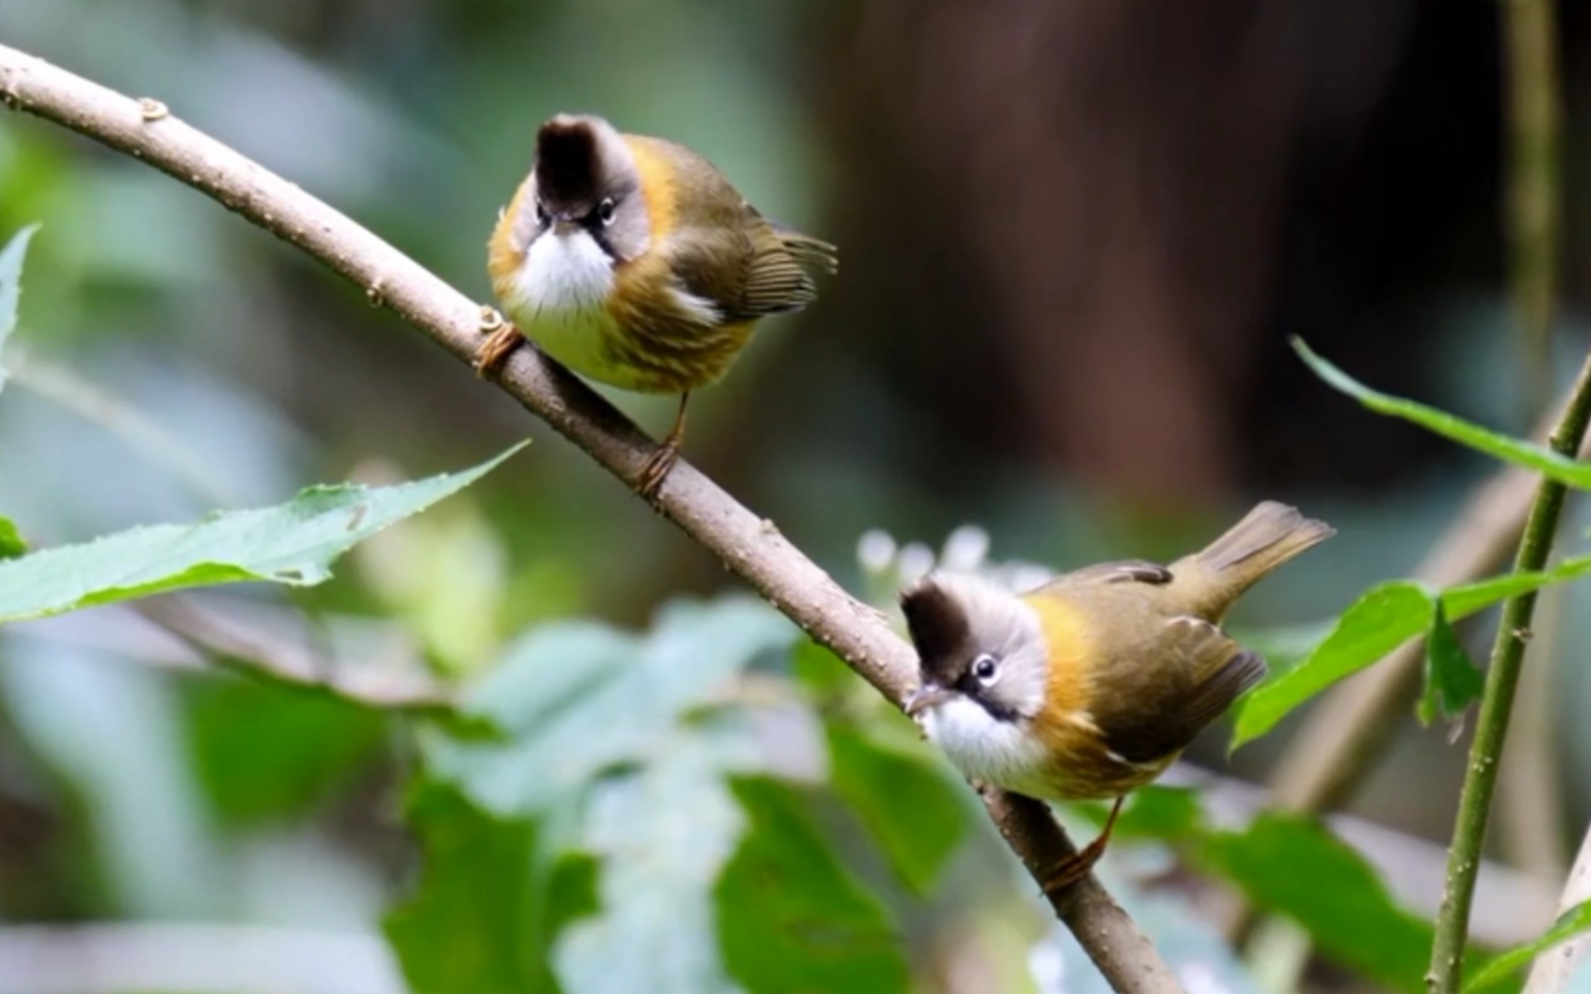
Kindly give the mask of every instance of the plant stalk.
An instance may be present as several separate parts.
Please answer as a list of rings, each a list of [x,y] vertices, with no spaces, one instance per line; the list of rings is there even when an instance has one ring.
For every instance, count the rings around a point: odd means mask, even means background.
[[[1508,109],[1506,123],[1506,208],[1503,222],[1507,232],[1510,284],[1520,351],[1527,417],[1534,420],[1550,389],[1551,330],[1557,305],[1562,222],[1561,152],[1563,111],[1558,68],[1556,11],[1552,0],[1505,0],[1501,5]]]
[[[1427,988],[1435,994],[1459,994],[1469,917],[1489,812],[1536,601],[1535,591],[1505,601],[1494,645],[1461,795],[1448,862],[1444,895],[1437,921]],[[1566,486],[1543,479],[1532,504],[1515,562],[1516,572],[1541,570],[1546,563],[1566,496]],[[1591,358],[1589,354],[1579,373],[1570,399],[1548,441],[1557,452],[1572,456],[1578,451],[1591,419]]]
[[[1560,158],[1562,105],[1557,61],[1557,28],[1553,0],[1506,0],[1501,6],[1508,109],[1508,193],[1506,223],[1509,238],[1511,291],[1517,309],[1526,370],[1527,398],[1545,396],[1550,370],[1550,331],[1557,303],[1562,205]],[[1508,600],[1502,610],[1460,799],[1426,983],[1432,994],[1459,994],[1469,919],[1486,827],[1536,602],[1534,591]],[[1537,570],[1546,564],[1566,496],[1565,486],[1542,479],[1532,504],[1514,563],[1517,571]],[[1548,443],[1554,450],[1572,457],[1582,444],[1591,414],[1591,358],[1589,354]]]

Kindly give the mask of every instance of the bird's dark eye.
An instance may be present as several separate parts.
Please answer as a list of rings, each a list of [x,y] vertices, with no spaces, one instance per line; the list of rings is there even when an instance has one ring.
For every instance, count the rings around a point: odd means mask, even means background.
[[[973,662],[971,671],[976,679],[985,684],[992,682],[998,673],[998,661],[990,654],[981,654]]]
[[[544,204],[538,199],[535,203],[536,216],[539,223],[546,226],[550,221],[550,216]]]
[[[611,198],[605,198],[597,204],[596,215],[599,221],[604,225],[611,225],[615,217],[615,201]]]

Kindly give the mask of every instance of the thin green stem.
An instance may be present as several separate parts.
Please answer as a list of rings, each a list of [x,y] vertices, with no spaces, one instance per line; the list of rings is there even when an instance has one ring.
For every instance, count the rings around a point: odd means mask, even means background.
[[[1508,191],[1504,221],[1508,236],[1510,282],[1520,343],[1528,418],[1535,418],[1550,389],[1551,328],[1557,303],[1562,219],[1561,150],[1563,113],[1558,71],[1556,15],[1553,0],[1504,0],[1501,7],[1508,108],[1506,157]]]
[[[1470,753],[1449,855],[1444,896],[1438,916],[1427,985],[1434,994],[1457,994],[1460,988],[1469,917],[1489,811],[1496,784],[1500,760],[1535,609],[1536,595],[1533,591],[1508,600],[1503,608]],[[1515,571],[1537,571],[1546,564],[1566,496],[1566,487],[1549,480],[1542,480],[1531,508],[1515,561]],[[1567,405],[1548,441],[1553,450],[1572,456],[1579,450],[1591,418],[1591,358],[1588,354]]]
[[[1508,109],[1508,193],[1506,223],[1510,252],[1510,286],[1520,324],[1528,398],[1545,397],[1550,370],[1550,331],[1557,303],[1562,201],[1560,169],[1562,101],[1558,77],[1557,30],[1553,0],[1504,0],[1501,6]],[[1504,603],[1462,790],[1426,984],[1432,994],[1459,994],[1470,914],[1487,822],[1537,598],[1529,592]],[[1536,492],[1515,559],[1516,571],[1537,570],[1546,564],[1566,495],[1565,486],[1543,479]],[[1548,443],[1558,452],[1572,457],[1580,449],[1591,415],[1591,359],[1589,355]]]

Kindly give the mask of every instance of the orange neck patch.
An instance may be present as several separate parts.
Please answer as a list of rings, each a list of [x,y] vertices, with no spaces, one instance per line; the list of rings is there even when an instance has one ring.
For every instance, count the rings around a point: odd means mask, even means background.
[[[1092,682],[1088,675],[1088,663],[1097,663],[1091,630],[1086,615],[1070,601],[1051,595],[1028,595],[1024,600],[1037,612],[1048,650],[1047,710],[1054,715],[1088,711],[1092,696]]]

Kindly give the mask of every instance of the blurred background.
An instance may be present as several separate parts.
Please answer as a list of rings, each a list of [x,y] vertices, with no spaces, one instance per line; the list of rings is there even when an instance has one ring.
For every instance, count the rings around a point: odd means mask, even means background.
[[[469,294],[488,300],[483,247],[498,210],[529,167],[534,127],[557,110],[599,112],[626,130],[672,137],[708,155],[764,211],[840,245],[842,268],[807,313],[768,322],[728,380],[694,400],[687,457],[856,590],[858,539],[871,528],[935,548],[961,524],[986,530],[994,557],[1066,567],[1105,557],[1178,555],[1262,498],[1285,499],[1339,526],[1338,538],[1254,592],[1236,620],[1250,630],[1323,621],[1377,579],[1407,575],[1492,465],[1410,426],[1377,418],[1315,380],[1287,345],[1294,334],[1362,380],[1515,433],[1528,432],[1584,354],[1591,201],[1583,190],[1591,16],[1565,4],[1561,29],[1567,120],[1565,306],[1545,352],[1519,336],[1503,280],[1500,6],[1479,0],[1112,2],[577,0],[342,0],[5,0],[0,40],[134,96],[146,95],[360,221]],[[18,376],[0,400],[0,506],[38,546],[281,500],[310,482],[407,478],[476,463],[528,434],[536,443],[483,484],[349,556],[331,583],[299,595],[247,590],[222,602],[283,652],[382,657],[449,679],[478,675],[527,627],[573,616],[643,626],[666,599],[735,588],[722,567],[509,399],[317,265],[164,175],[49,124],[11,113],[0,119],[0,239],[36,220],[19,329],[6,358]],[[254,684],[196,677],[194,650],[132,610],[107,610],[7,630],[0,642],[0,915],[6,922],[219,921],[371,933],[412,872],[413,854],[397,815],[409,751],[401,722]],[[1494,832],[1494,854],[1548,878],[1571,857],[1591,808],[1591,726],[1562,719],[1591,707],[1586,613],[1559,605],[1532,672],[1546,690],[1522,731],[1539,745],[1547,841],[1513,853]],[[1463,753],[1412,722],[1351,808],[1413,839],[1447,839]],[[1287,730],[1227,758],[1216,734],[1191,755],[1208,768],[1263,784]],[[615,402],[660,435],[674,403],[612,393]],[[1574,504],[1564,551],[1583,550],[1584,510]]]

